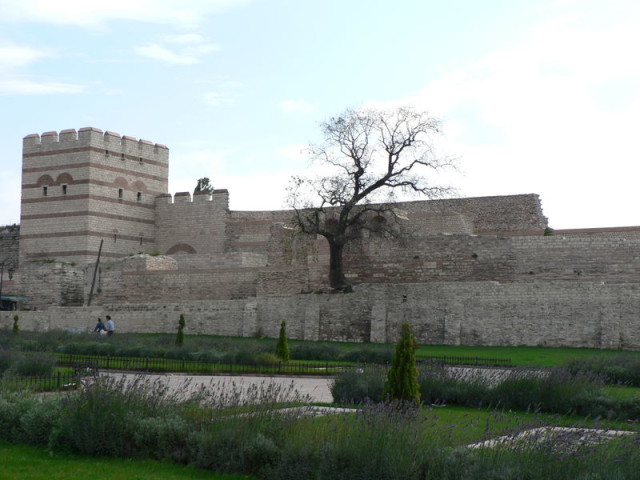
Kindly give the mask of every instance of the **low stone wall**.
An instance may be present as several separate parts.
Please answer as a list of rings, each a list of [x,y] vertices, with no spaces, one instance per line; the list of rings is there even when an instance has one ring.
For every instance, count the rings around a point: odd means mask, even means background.
[[[350,341],[396,342],[402,321],[410,322],[419,343],[462,345],[535,345],[625,349],[640,349],[640,284],[605,284],[598,282],[501,283],[489,282],[446,282],[425,284],[359,285],[352,294],[305,294],[249,298],[245,299],[159,304],[115,304],[96,307],[56,307],[43,311],[19,311],[21,329],[43,331],[58,328],[80,331],[91,331],[98,316],[113,315],[119,332],[176,332],[180,313],[186,314],[187,333],[239,336],[264,335],[277,338],[281,321],[287,321],[288,335],[293,339]],[[0,328],[11,328],[14,312],[0,312]]]

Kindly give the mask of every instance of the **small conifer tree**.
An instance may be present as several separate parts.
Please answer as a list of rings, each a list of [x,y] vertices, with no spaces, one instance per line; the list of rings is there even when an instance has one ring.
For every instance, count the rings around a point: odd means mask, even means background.
[[[19,327],[18,323],[19,319],[19,315],[14,315],[13,320],[12,334],[17,335],[19,332]]]
[[[418,379],[418,371],[416,365],[416,358],[415,351],[417,347],[408,322],[402,323],[401,339],[397,345],[394,357],[384,387],[384,393],[385,397],[391,400],[395,400],[420,403],[420,391]]]
[[[184,343],[184,329],[186,325],[185,317],[184,314],[181,314],[179,319],[177,336],[176,339],[176,344],[178,347],[182,347]]]
[[[280,358],[282,361],[287,362],[290,360],[290,351],[287,338],[286,331],[286,323],[284,320],[281,324],[279,338],[276,348],[276,356]]]

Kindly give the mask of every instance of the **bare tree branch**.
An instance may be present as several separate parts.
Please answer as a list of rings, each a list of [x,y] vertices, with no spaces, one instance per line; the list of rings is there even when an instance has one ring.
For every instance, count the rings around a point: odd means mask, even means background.
[[[324,142],[309,148],[312,158],[322,167],[333,169],[334,173],[311,179],[296,177],[291,182],[288,201],[294,212],[293,224],[301,233],[325,236],[330,245],[330,283],[332,287],[342,289],[349,286],[342,268],[342,254],[344,246],[355,239],[365,230],[392,236],[401,217],[396,214],[392,205],[386,202],[375,204],[374,200],[385,194],[391,198],[395,190],[422,195],[429,199],[440,198],[453,192],[451,187],[431,184],[428,180],[443,169],[454,166],[453,158],[438,155],[434,147],[435,137],[441,134],[441,124],[438,119],[406,107],[391,110],[349,110],[321,124]]]

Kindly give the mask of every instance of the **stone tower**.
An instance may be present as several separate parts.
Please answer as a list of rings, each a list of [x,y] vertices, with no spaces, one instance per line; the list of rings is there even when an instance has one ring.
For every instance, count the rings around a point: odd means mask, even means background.
[[[152,250],[155,243],[155,197],[168,191],[168,150],[165,146],[88,127],[77,130],[73,129],[26,136],[23,140],[20,261],[51,260],[86,263],[95,261],[101,240],[103,240],[102,259],[117,258],[133,253]]]

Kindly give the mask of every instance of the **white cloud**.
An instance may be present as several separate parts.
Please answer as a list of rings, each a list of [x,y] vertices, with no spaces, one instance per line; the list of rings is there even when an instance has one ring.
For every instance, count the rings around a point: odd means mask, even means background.
[[[640,216],[631,208],[622,208],[639,202],[635,179],[640,178],[640,152],[634,127],[640,124],[640,66],[636,60],[636,45],[640,44],[640,22],[637,16],[621,17],[616,24],[602,25],[597,18],[587,19],[575,15],[557,18],[538,27],[521,43],[487,55],[464,68],[452,72],[429,85],[412,97],[395,103],[410,103],[419,108],[427,108],[444,119],[450,147],[463,157],[463,167],[467,174],[460,187],[465,195],[483,195],[540,192],[553,226],[557,228],[640,224]],[[616,206],[604,214],[602,201]],[[599,224],[593,224],[593,216],[597,216]]]
[[[230,93],[224,92],[209,92],[204,95],[204,100],[206,104],[213,106],[218,106],[225,103],[230,103],[235,100],[236,96]]]
[[[111,21],[120,20],[129,20],[141,22],[177,25],[184,26],[194,26],[200,24],[206,16],[221,11],[247,4],[251,0],[182,0],[178,3],[174,0],[112,0],[108,2],[89,1],[79,4],[77,0],[22,0],[18,2],[13,0],[0,0],[1,21],[30,22],[70,25],[86,28],[100,26]]]
[[[259,175],[217,175],[213,180],[215,188],[225,188],[229,190],[229,197],[230,209],[235,210],[262,211],[267,210],[279,210],[285,208],[285,194],[286,188],[293,173],[287,171],[274,173],[264,172]]]
[[[165,36],[164,38],[168,43],[179,44],[200,44],[204,42],[204,37],[201,35],[193,33],[188,34],[170,35]]]
[[[151,43],[144,45],[135,47],[134,51],[142,56],[172,64],[183,65],[192,65],[200,62],[202,57],[208,53],[220,50],[218,45],[204,42],[204,38],[200,35],[194,34],[185,34],[165,37],[165,41],[172,44],[178,44],[181,46],[176,50],[157,43]]]
[[[295,100],[286,100],[279,103],[278,106],[283,112],[288,113],[311,113],[317,109],[317,105],[306,101],[301,99],[297,99]]]
[[[193,182],[195,188],[195,181],[199,178],[206,176],[213,178],[212,172],[219,171],[233,153],[231,150],[215,150],[201,146],[197,148],[178,153],[172,155],[171,164],[175,170],[171,172],[171,177],[175,177],[176,181],[185,176],[189,177],[192,171],[196,173]],[[189,148],[188,144],[185,145]]]
[[[133,48],[135,52],[140,55],[151,59],[158,60],[168,63],[174,64],[189,65],[199,63],[199,59],[193,56],[177,53],[167,48],[157,44],[147,44]]]
[[[73,94],[80,93],[85,90],[84,86],[76,84],[57,82],[37,81],[19,76],[0,78],[0,95],[33,95],[56,94]]]
[[[84,90],[84,86],[76,84],[46,80],[40,80],[31,75],[21,74],[21,70],[41,59],[53,56],[52,52],[47,49],[39,49],[27,46],[22,46],[4,42],[0,46],[0,95],[29,95],[78,93]]]
[[[32,63],[41,58],[48,56],[48,54],[43,50],[30,47],[11,44],[0,45],[0,72],[14,69],[24,67]]]

